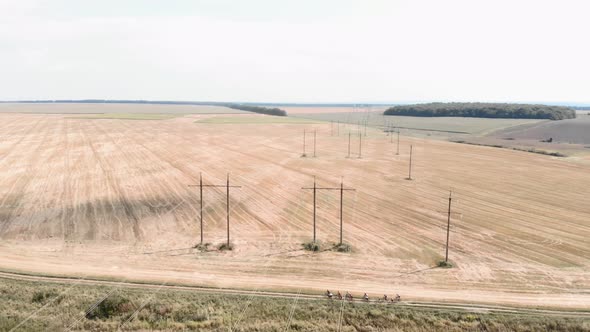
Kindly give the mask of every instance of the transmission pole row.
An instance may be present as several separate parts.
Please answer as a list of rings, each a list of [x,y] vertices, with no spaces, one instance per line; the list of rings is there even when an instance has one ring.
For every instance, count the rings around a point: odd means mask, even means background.
[[[344,188],[344,183],[342,177],[340,187],[317,187],[316,182],[316,178],[314,175],[313,187],[303,187],[300,189],[307,190],[313,190],[313,242],[316,243],[316,194],[318,190],[340,190],[340,240],[339,244],[343,244],[343,213],[344,205],[343,201],[344,195],[344,191],[354,191],[357,189],[349,188]]]
[[[217,188],[226,188],[226,214],[227,246],[230,247],[230,188],[241,188],[241,186],[234,186],[230,185],[230,177],[228,172],[225,185],[203,184],[203,180],[202,173],[199,173],[199,185],[189,185],[189,187],[199,187],[199,192],[200,198],[199,202],[200,226],[200,244],[204,244],[204,221],[203,212],[204,200],[203,189],[208,187]],[[303,187],[300,189],[313,191],[313,242],[316,243],[317,239],[317,230],[316,216],[317,208],[317,192],[323,190],[338,190],[340,193],[340,212],[339,210],[340,226],[339,243],[343,245],[344,191],[354,191],[357,189],[351,188],[345,188],[343,178],[341,180],[340,187],[318,187],[315,176],[314,175],[313,187]],[[445,256],[445,262],[448,262],[451,219],[452,211],[451,212],[453,196],[450,191],[448,201],[448,215],[446,235]],[[400,132],[399,127],[396,132],[389,123],[387,131],[389,135],[393,136],[393,133],[397,133],[397,150],[396,155],[400,154]],[[409,162],[409,169],[408,180],[412,180],[413,145],[410,145]],[[358,125],[359,141],[358,159],[362,157],[362,132],[359,121]],[[313,131],[313,156],[316,157],[316,150],[317,130]],[[347,158],[351,158],[351,144],[352,134],[349,130],[348,141],[348,151]],[[306,139],[307,131],[304,129],[303,138],[303,153],[302,157],[306,157]],[[340,123],[338,120],[337,127],[337,132],[339,136]],[[333,122],[332,123],[331,135],[334,133]],[[365,123],[365,135],[368,120]]]
[[[189,185],[189,187],[199,187],[200,197],[200,244],[203,245],[203,205],[203,188],[207,187],[226,188],[226,208],[227,230],[227,245],[229,249],[230,243],[230,188],[241,188],[241,186],[230,186],[230,181],[229,172],[227,175],[227,180],[225,185],[204,185],[202,179],[202,173],[200,173],[199,178],[199,185]]]

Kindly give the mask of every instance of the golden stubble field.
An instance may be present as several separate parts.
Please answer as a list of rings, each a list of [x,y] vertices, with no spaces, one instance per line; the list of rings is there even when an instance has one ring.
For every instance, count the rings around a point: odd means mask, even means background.
[[[336,291],[367,292],[374,297],[398,292],[404,299],[511,304],[534,306],[585,308],[590,307],[590,165],[522,152],[402,137],[400,156],[384,134],[371,130],[363,145],[363,159],[346,158],[347,137],[330,136],[330,124],[207,124],[194,121],[213,115],[192,115],[160,121],[101,119],[78,119],[56,114],[2,114],[0,124],[0,269],[44,274],[188,284],[217,287],[309,292]],[[312,239],[312,194],[300,187],[310,186],[314,175],[322,186],[337,186],[342,175],[346,185],[357,190],[345,194],[344,239],[354,248],[352,253],[323,252],[313,253],[301,250],[301,244]],[[223,184],[229,171],[232,183],[243,187],[232,191],[231,230],[234,252],[200,252],[190,248],[199,242],[198,190],[187,185],[197,183],[201,171],[206,184]],[[225,241],[225,190],[209,188],[205,190],[205,241],[216,245]],[[338,241],[338,193],[322,191],[318,196],[318,238],[327,245]],[[451,269],[432,268],[444,255],[446,215],[449,188],[454,194],[450,257],[456,267]],[[317,130],[317,158],[301,158],[303,130]],[[409,145],[414,145],[414,181],[407,181]],[[358,141],[353,138],[353,152],[357,151]],[[308,135],[308,145],[310,154],[313,140]]]

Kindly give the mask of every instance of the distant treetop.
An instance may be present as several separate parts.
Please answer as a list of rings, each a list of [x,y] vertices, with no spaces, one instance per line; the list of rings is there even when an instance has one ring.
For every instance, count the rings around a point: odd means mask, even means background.
[[[529,104],[491,103],[428,103],[424,104],[403,105],[391,107],[384,112],[384,115],[417,116],[420,117],[469,117],[492,118],[510,118],[533,119],[549,119],[554,120],[571,119],[576,117],[576,112],[572,109],[567,107]]]

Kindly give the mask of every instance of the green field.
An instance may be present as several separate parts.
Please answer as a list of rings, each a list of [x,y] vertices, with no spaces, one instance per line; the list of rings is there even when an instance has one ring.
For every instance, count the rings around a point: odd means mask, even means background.
[[[218,124],[312,124],[321,123],[321,121],[311,119],[307,119],[292,117],[271,116],[263,115],[258,116],[219,116],[207,118],[200,120],[195,121],[195,123]]]
[[[245,295],[219,295],[194,291],[161,289],[156,287],[149,289],[126,288],[119,285],[106,286],[67,284],[47,282],[18,281],[10,279],[0,279],[0,331],[8,331],[16,327],[18,331],[56,331],[60,330],[85,331],[110,331],[114,330],[157,331],[320,331],[590,331],[590,322],[581,318],[572,318],[522,314],[479,313],[447,309],[412,308],[396,305],[371,304],[297,298],[295,293],[292,298],[274,298]]]
[[[108,119],[131,120],[164,120],[183,116],[186,114],[181,114],[163,113],[165,114],[149,113],[106,113],[104,114],[93,114],[72,116],[68,118],[83,119]]]

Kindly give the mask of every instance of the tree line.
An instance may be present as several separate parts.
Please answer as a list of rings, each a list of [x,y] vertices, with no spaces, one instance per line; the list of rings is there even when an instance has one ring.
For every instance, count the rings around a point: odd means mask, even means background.
[[[572,119],[576,117],[576,113],[573,109],[561,106],[554,106],[531,104],[493,103],[428,103],[424,104],[401,105],[388,108],[383,115],[417,116],[420,117],[469,117],[492,118],[510,118],[533,119],[549,119],[553,120]]]
[[[240,104],[230,104],[226,105],[223,105],[230,108],[257,113],[276,116],[285,116],[287,115],[286,111],[283,110],[278,108],[272,108],[256,106]]]

